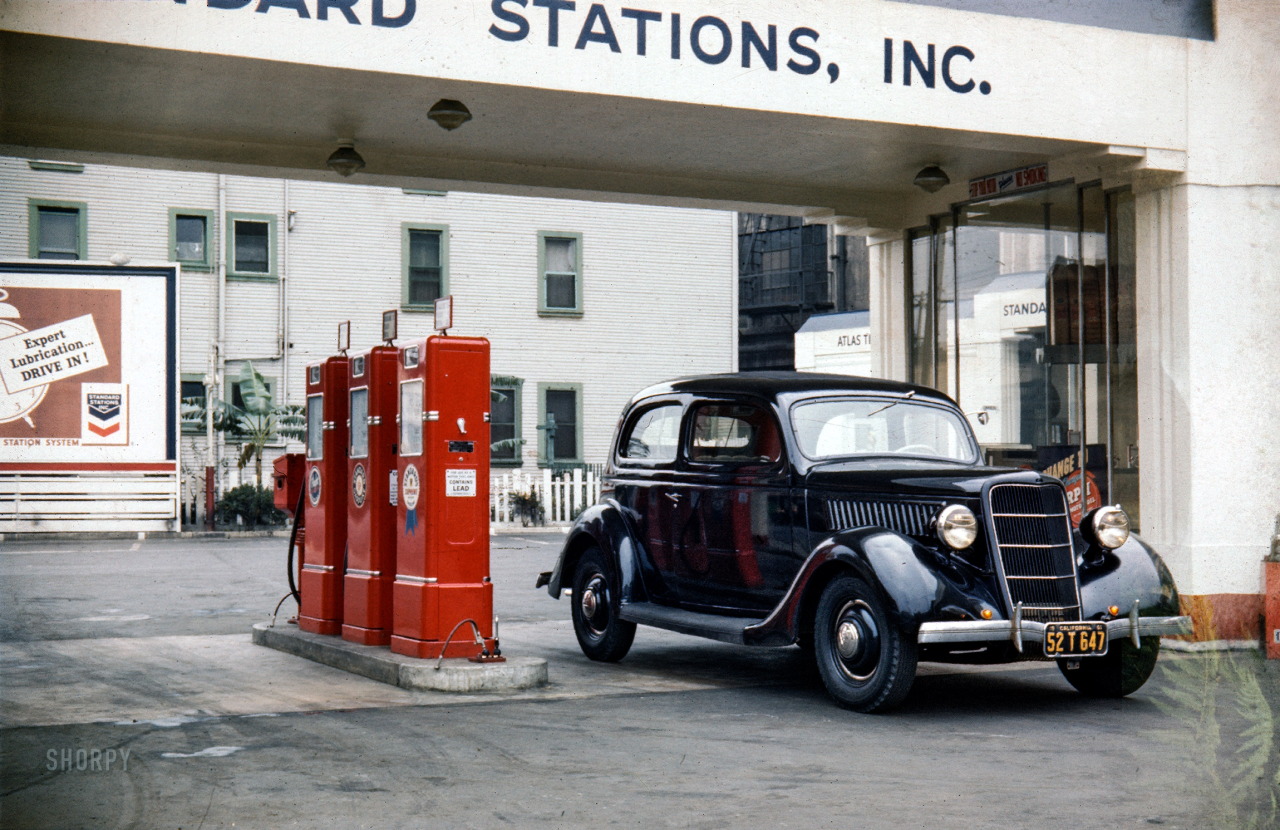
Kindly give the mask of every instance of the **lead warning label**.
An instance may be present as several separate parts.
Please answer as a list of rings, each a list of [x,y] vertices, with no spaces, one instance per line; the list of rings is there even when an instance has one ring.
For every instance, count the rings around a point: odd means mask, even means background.
[[[477,477],[475,469],[446,469],[445,493],[447,497],[473,497],[477,495]]]

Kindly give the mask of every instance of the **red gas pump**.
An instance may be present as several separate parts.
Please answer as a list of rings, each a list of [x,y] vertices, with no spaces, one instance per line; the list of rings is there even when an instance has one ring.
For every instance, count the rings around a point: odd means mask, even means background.
[[[301,601],[298,622],[300,629],[313,633],[336,634],[341,631],[343,608],[343,578],[346,544],[347,440],[349,359],[344,353],[307,366],[307,435],[304,513],[305,532],[300,580]]]
[[[368,645],[387,645],[392,630],[392,585],[395,576],[396,524],[393,481],[398,474],[396,460],[397,423],[397,385],[400,349],[384,344],[351,358],[349,397],[350,427],[347,466],[350,484],[346,501],[348,552],[344,589],[343,639]]]
[[[391,651],[421,658],[475,656],[477,636],[483,639],[486,652],[493,651],[492,586],[489,569],[489,342],[482,338],[432,336],[403,347],[399,370],[399,435],[396,576],[393,588],[394,621]]]

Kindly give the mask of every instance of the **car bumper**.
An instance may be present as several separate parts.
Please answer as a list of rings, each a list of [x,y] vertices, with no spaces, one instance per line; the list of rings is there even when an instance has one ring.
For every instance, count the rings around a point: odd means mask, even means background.
[[[1013,620],[925,622],[921,624],[918,636],[919,644],[981,643],[986,642],[1011,641],[1020,652],[1025,642],[1044,644],[1047,627],[1045,623],[1021,620],[1016,615]],[[1193,632],[1191,617],[1186,616],[1142,617],[1131,615],[1106,621],[1109,642],[1128,637],[1137,646],[1143,637],[1184,635]]]

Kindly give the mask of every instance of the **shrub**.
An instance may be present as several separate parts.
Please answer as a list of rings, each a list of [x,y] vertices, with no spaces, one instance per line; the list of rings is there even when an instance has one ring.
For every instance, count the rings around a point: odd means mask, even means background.
[[[251,484],[243,484],[226,492],[216,506],[219,522],[226,524],[235,524],[237,514],[242,518],[245,526],[252,528],[260,524],[269,525],[276,525],[284,522],[285,514],[274,507],[274,499],[272,490]]]
[[[535,492],[511,492],[509,496],[511,507],[516,516],[520,518],[522,526],[541,525],[544,521],[544,510],[539,495]]]

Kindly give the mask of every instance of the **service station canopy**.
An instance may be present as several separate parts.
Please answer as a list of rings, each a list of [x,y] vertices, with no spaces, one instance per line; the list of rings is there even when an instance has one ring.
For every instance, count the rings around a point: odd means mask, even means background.
[[[1140,165],[1154,153],[1176,159],[1185,148],[1186,55],[1180,38],[962,11],[927,4],[881,0],[807,0],[781,5],[761,0],[672,0],[640,5],[618,0],[0,0],[0,153],[300,178],[335,179],[324,163],[340,139],[352,139],[368,166],[353,181],[389,185],[824,214],[855,228],[902,228],[924,214],[911,178],[926,163],[940,162],[953,179],[938,204],[964,199],[967,179],[1046,161],[1109,157]],[[427,119],[427,111],[439,98],[463,101],[475,118],[448,132]]]

